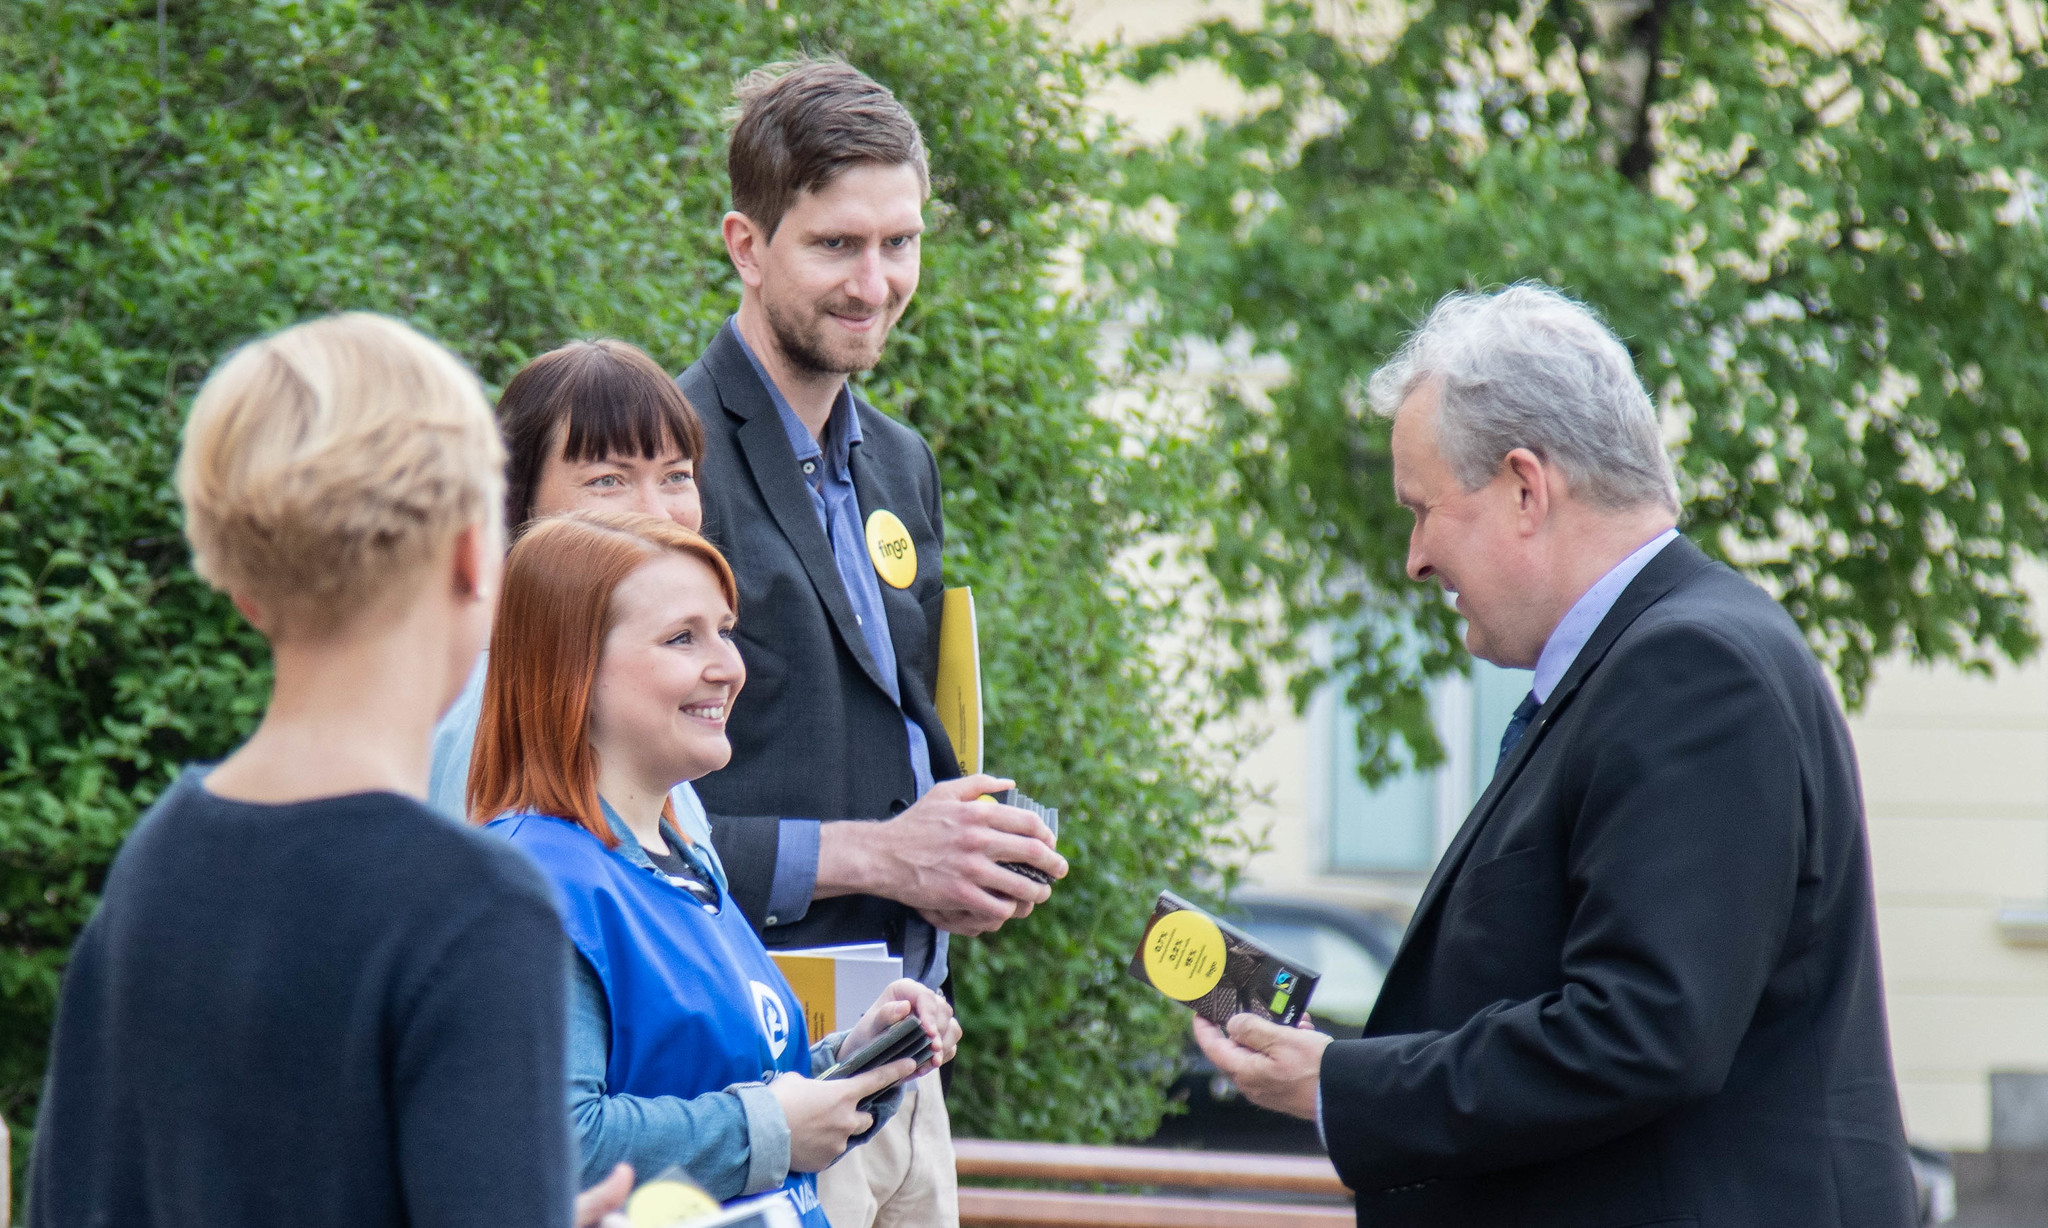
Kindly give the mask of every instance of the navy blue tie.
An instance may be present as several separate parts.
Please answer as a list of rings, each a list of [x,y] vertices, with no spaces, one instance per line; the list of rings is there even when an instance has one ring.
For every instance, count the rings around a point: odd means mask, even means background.
[[[1532,690],[1516,707],[1506,727],[1501,740],[1499,756],[1496,765],[1496,772],[1520,742],[1540,705]]]

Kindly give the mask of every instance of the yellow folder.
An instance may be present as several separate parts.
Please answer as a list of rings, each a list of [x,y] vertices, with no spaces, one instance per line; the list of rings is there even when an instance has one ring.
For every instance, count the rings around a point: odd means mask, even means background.
[[[970,587],[949,588],[944,592],[939,644],[939,658],[934,701],[964,775],[982,772],[983,725],[978,642],[973,597]]]
[[[833,960],[829,957],[794,956],[779,952],[771,952],[771,956],[790,985],[805,1014],[808,1035],[815,1039],[821,1039],[835,1030],[838,1012],[836,998],[836,974]]]
[[[769,952],[801,1004],[812,1041],[854,1026],[892,982],[903,976],[902,958],[889,955],[884,943],[874,942],[815,948],[781,949]]]

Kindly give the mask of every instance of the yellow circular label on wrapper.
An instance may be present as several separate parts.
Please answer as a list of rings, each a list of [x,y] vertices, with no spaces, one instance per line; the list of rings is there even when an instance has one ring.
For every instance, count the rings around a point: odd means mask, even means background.
[[[1226,951],[1223,935],[1214,922],[1197,911],[1179,910],[1160,918],[1148,933],[1143,953],[1143,968],[1152,984],[1169,997],[1185,1002],[1195,1001],[1214,988],[1221,979]]]
[[[865,529],[866,542],[875,570],[883,581],[896,588],[907,588],[915,577],[917,560],[915,547],[907,527],[893,512],[879,508],[867,518]]]

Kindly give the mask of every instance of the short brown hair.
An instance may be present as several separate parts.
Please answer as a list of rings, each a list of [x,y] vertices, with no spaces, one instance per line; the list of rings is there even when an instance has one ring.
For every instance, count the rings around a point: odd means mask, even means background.
[[[510,453],[505,511],[509,536],[515,536],[531,517],[535,486],[551,452],[557,448],[571,462],[635,454],[652,461],[666,443],[694,463],[703,459],[704,440],[700,419],[674,380],[645,352],[623,340],[599,339],[571,342],[530,361],[515,374],[500,396],[496,415]]]
[[[804,58],[757,68],[740,81],[734,92],[741,111],[729,144],[728,163],[733,209],[760,225],[770,241],[791,204],[803,193],[824,188],[849,168],[864,163],[913,166],[925,196],[931,191],[925,145],[916,121],[888,89],[841,60]]]
[[[732,571],[721,553],[698,533],[664,518],[635,513],[576,512],[547,517],[533,523],[509,552],[501,602],[492,633],[488,666],[467,786],[470,821],[481,824],[506,813],[529,811],[572,820],[610,848],[618,843],[598,803],[596,753],[589,740],[590,711],[604,643],[617,618],[613,597],[619,585],[645,562],[665,552],[694,557],[711,568],[730,608],[737,612],[737,590]]]
[[[336,632],[436,555],[459,530],[498,517],[505,453],[477,378],[449,351],[397,320],[365,312],[312,320],[250,343],[225,359],[200,388],[187,422],[175,476],[196,571],[214,587],[251,598],[276,620],[269,632],[320,636]]]

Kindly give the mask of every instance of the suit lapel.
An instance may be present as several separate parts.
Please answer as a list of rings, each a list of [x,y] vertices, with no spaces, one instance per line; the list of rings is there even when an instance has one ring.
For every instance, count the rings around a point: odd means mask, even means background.
[[[906,715],[926,731],[934,779],[948,779],[961,775],[958,761],[943,723],[939,720],[933,695],[922,686],[910,684],[918,676],[915,667],[907,673],[900,664],[906,657],[915,660],[928,651],[934,651],[937,628],[921,619],[912,624],[905,621],[921,608],[913,591],[882,584],[879,589],[897,659],[901,706]],[[905,490],[906,482],[889,482],[890,471],[880,458],[867,460],[869,443],[852,450],[850,469],[863,517],[883,508],[895,512],[904,505],[895,495]],[[856,396],[857,411],[880,416],[881,412]],[[875,441],[879,434],[864,421],[864,438]],[[928,673],[923,682],[934,681]]]
[[[855,487],[857,503],[864,518],[877,510],[895,510],[888,491],[883,488],[884,478],[866,459],[867,444],[853,449],[849,459],[849,469]],[[909,636],[899,617],[899,608],[916,605],[909,589],[896,589],[886,584],[878,585],[883,610],[888,623],[892,645],[896,645],[899,658],[903,655]],[[856,413],[862,403],[856,398]]]
[[[1394,961],[1397,965],[1460,869],[1479,833],[1555,721],[1620,636],[1640,615],[1687,578],[1711,561],[1685,538],[1679,536],[1658,553],[1623,591],[1544,704],[1539,707],[1521,741],[1505,760],[1446,849],[1414,911]]]
[[[739,421],[735,439],[771,515],[801,562],[844,645],[865,672],[886,694],[890,690],[871,654],[847,594],[824,529],[797,468],[795,456],[776,407],[744,352],[729,320],[706,354],[706,367],[717,386],[723,410]]]

